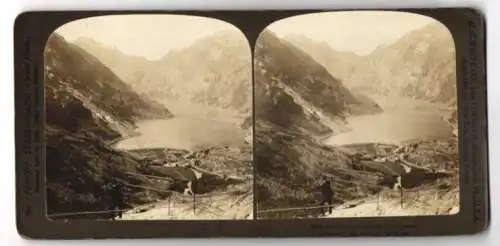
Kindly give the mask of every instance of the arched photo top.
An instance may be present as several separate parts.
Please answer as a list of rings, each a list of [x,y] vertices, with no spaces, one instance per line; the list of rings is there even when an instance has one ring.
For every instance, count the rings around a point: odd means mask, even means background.
[[[432,26],[435,32],[443,37],[455,48],[453,36],[449,29],[441,22],[431,17],[420,14],[398,11],[382,11],[356,10],[354,11],[341,11],[323,12],[299,15],[286,18],[276,21],[267,26],[263,31],[270,31],[282,38],[296,38],[301,34],[306,37],[313,37],[318,40],[323,41],[327,41],[337,49],[344,51],[350,51],[362,55],[368,54],[372,51],[379,45],[388,45],[395,42],[397,39],[414,30]]]
[[[112,46],[131,55],[135,55],[144,57],[149,60],[156,60],[160,59],[172,49],[181,49],[187,47],[197,40],[218,33],[230,33],[235,38],[246,44],[249,48],[248,52],[251,53],[248,41],[242,31],[234,25],[224,21],[212,18],[206,17],[186,15],[166,14],[117,14],[84,18],[72,21],[65,24],[56,29],[53,34],[58,34],[64,38],[67,42],[90,41],[88,37],[92,37],[103,45]]]
[[[323,68],[333,77],[342,81],[346,87],[379,86],[371,80],[375,79],[365,68],[370,66],[380,74],[391,74],[391,79],[398,80],[402,83],[414,84],[415,80],[419,80],[431,70],[439,70],[442,66],[452,70],[451,80],[456,84],[456,54],[454,38],[450,31],[445,25],[433,18],[424,15],[406,12],[390,11],[333,11],[293,16],[274,22],[266,27],[259,35],[255,43],[255,58],[265,53],[269,59],[274,52],[274,59],[284,58],[279,63],[283,65],[289,62],[294,72],[301,70],[296,60],[304,61],[310,58],[322,66],[316,68]],[[401,81],[398,76],[407,77]],[[283,49],[278,54],[276,49]],[[378,78],[384,81],[388,78]]]
[[[181,99],[185,101],[194,101],[215,104],[226,107],[243,107],[248,108],[251,101],[251,67],[252,57],[250,45],[244,33],[234,25],[214,18],[176,14],[117,14],[79,19],[65,24],[56,29],[46,44],[44,53],[46,66],[54,68],[59,66],[58,71],[85,70],[88,77],[96,76],[95,67],[108,68],[109,78],[116,77],[134,90],[147,94],[148,96],[164,103],[174,101],[168,105],[173,110],[183,112],[184,103],[178,103]],[[87,85],[95,79],[77,81],[79,85]],[[231,86],[232,90],[223,95],[223,88]],[[231,92],[243,94],[232,98]],[[81,63],[92,60],[96,62]],[[79,64],[74,67],[70,64]],[[74,54],[80,54],[79,58]],[[93,63],[99,63],[98,67]]]

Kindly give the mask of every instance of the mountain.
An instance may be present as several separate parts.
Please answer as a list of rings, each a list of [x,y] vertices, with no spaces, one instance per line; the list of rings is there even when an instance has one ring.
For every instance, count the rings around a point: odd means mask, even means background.
[[[333,76],[341,79],[349,89],[367,94],[376,93],[386,95],[390,93],[396,93],[403,96],[435,102],[446,103],[452,106],[456,93],[456,78],[455,53],[453,39],[448,30],[442,24],[435,22],[410,32],[391,45],[381,45],[368,55],[364,56],[359,56],[351,52],[342,52],[334,49],[324,42],[315,41],[302,35],[289,35],[284,38],[312,56],[317,61],[325,67]]]
[[[130,178],[125,172],[138,172],[139,162],[128,155],[112,149],[109,144],[117,139],[131,134],[137,121],[143,119],[165,118],[172,117],[171,113],[161,105],[137,94],[97,59],[77,46],[70,44],[56,33],[48,39],[44,55],[45,61],[45,83],[46,125],[45,133],[47,166],[47,190],[49,213],[58,212],[71,212],[77,210],[100,210],[109,209],[110,203],[105,186],[113,179],[122,179],[137,185],[151,182],[140,178]],[[161,192],[145,192],[140,189],[131,189],[128,200],[139,204],[161,196]]]
[[[171,117],[172,115],[164,106],[156,102],[141,96],[134,92],[130,86],[122,82],[110,69],[105,66],[96,58],[77,46],[68,43],[61,37],[55,34],[48,40],[45,51],[45,57],[46,85],[47,95],[46,100],[48,104],[57,103],[65,104],[69,100],[81,101],[81,105],[93,111],[96,117],[109,123],[115,128],[126,125],[133,125],[136,120],[142,118],[160,118]],[[57,115],[52,116],[51,108],[48,108],[48,122],[59,120]]]
[[[136,77],[141,75],[136,71],[142,71],[146,68],[156,63],[147,59],[143,57],[125,54],[120,51],[116,47],[106,46],[90,38],[85,37],[81,37],[77,39],[72,43],[83,49],[97,58],[107,67],[111,69],[122,81],[127,82]]]
[[[347,87],[349,84],[348,78],[349,79],[355,68],[363,59],[363,57],[349,51],[338,51],[332,48],[330,45],[323,41],[315,41],[303,35],[295,34],[291,34],[284,37],[284,39],[296,46],[310,55],[319,63],[325,67],[333,76],[345,82]]]
[[[344,84],[354,93],[363,94],[369,97],[379,95],[385,96],[390,94],[442,104],[452,111],[444,120],[450,123],[456,133],[457,129],[456,112],[456,70],[454,45],[452,36],[442,24],[437,22],[409,32],[394,43],[389,45],[380,45],[371,54],[364,56],[358,56],[352,53],[338,51],[330,47],[327,43],[313,40],[303,35],[289,35],[284,38],[309,54],[329,71],[334,77],[341,78]]]
[[[456,78],[455,51],[453,39],[448,30],[441,23],[431,23],[424,27],[410,32],[391,45],[380,46],[375,50],[354,69],[350,82],[355,86],[384,94],[393,93],[408,97],[453,105],[456,95]]]
[[[317,201],[308,189],[314,187],[319,178],[324,174],[355,180],[362,177],[355,172],[344,171],[349,168],[351,157],[340,151],[324,146],[318,138],[330,134],[341,126],[347,115],[376,113],[381,111],[379,106],[368,98],[353,94],[343,85],[341,80],[334,77],[321,65],[310,56],[285,40],[281,40],[273,33],[267,30],[259,36],[255,51],[255,146],[255,161],[257,189],[255,198],[258,202],[259,209],[287,205],[292,206],[310,204]],[[341,199],[352,199],[374,191],[362,188],[358,189],[353,184],[340,184],[340,188],[347,191],[337,197]]]
[[[393,93],[406,97],[441,104],[451,112],[443,118],[453,129],[454,136],[458,134],[457,113],[456,61],[456,56],[453,38],[445,26],[437,22],[410,32],[391,45],[380,46],[367,57],[365,62],[360,64],[353,72],[350,81],[353,90],[362,91],[369,91],[385,95]]]
[[[369,114],[381,112],[381,108],[372,100],[359,94],[354,94],[345,87],[340,79],[334,77],[321,65],[309,55],[285,40],[281,40],[273,33],[266,30],[259,37],[255,52],[255,81],[256,85],[255,94],[260,96],[255,101],[255,112],[258,117],[263,117],[282,127],[290,127],[292,122],[296,126],[303,123],[302,127],[312,132],[320,132],[331,127],[334,121],[344,120],[346,116],[351,115]],[[327,126],[323,128],[320,123]]]
[[[115,49],[103,46],[94,41],[78,40],[74,43],[96,56],[115,72],[127,83],[136,90],[158,100],[167,100],[181,101],[209,105],[219,108],[237,110],[244,113],[250,112],[252,94],[251,67],[251,52],[246,39],[240,33],[232,31],[222,31],[196,41],[192,44],[184,48],[171,51],[158,61],[150,61],[124,54]]]

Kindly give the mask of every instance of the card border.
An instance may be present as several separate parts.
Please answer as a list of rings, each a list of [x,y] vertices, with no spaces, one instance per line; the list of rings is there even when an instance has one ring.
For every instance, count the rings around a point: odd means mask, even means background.
[[[16,18],[14,26],[15,100],[16,192],[16,216],[18,233],[24,237],[36,239],[129,238],[188,237],[301,237],[324,236],[416,236],[470,234],[484,231],[490,224],[490,204],[489,199],[486,70],[486,33],[484,16],[479,10],[471,8],[401,9],[382,9],[327,9],[305,10],[258,10],[190,11],[46,11],[31,11],[22,13]],[[225,221],[220,220],[204,221],[67,221],[49,220],[45,215],[45,193],[44,132],[43,49],[50,34],[61,25],[76,19],[113,14],[168,14],[189,15],[214,18],[231,23],[242,31],[249,41],[253,54],[255,42],[261,31],[274,21],[298,15],[322,12],[371,10],[400,11],[425,15],[434,18],[448,27],[454,38],[456,48],[459,130],[460,168],[460,211],[457,215],[443,216],[381,217],[363,218],[301,219],[264,220],[260,219]]]

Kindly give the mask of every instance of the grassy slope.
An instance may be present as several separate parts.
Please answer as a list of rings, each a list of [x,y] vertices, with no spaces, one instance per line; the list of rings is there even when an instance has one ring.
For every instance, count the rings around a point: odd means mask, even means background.
[[[320,143],[310,137],[270,128],[263,129],[265,126],[259,125],[259,133],[256,139],[256,155],[255,160],[257,172],[257,190],[255,198],[258,202],[258,210],[286,207],[317,205],[321,198],[316,191],[310,190],[317,185],[321,175],[328,174],[336,177],[336,179],[358,182],[368,178],[356,172],[350,168],[351,158],[347,155],[337,150],[325,147]],[[357,188],[355,184],[342,182],[335,182],[334,187],[337,192],[337,202],[359,198],[374,192],[373,187],[365,187]],[[263,214],[262,217],[272,217],[281,216],[288,217],[292,214],[298,216],[318,212],[316,211],[293,211],[289,213],[271,213]],[[364,180],[368,182],[375,182],[375,180]]]
[[[48,210],[49,214],[54,213],[82,211],[108,210],[112,204],[105,187],[114,177],[133,185],[152,186],[152,182],[144,178],[129,176],[126,172],[140,172],[140,166],[137,160],[105,146],[101,140],[97,138],[72,134],[62,129],[49,127],[46,132],[47,152],[47,174]],[[164,197],[167,193],[151,191],[130,187],[125,199],[128,208]],[[91,217],[105,217],[105,214]]]

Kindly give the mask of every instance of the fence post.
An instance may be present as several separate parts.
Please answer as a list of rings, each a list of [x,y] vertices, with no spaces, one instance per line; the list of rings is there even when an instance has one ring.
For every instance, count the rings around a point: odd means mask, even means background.
[[[193,208],[193,215],[197,214],[196,213],[196,197],[194,191],[192,196]]]
[[[379,205],[380,199],[380,195],[381,191],[377,193],[377,211],[381,210],[380,209]]]
[[[170,209],[171,203],[171,198],[172,194],[171,193],[168,197],[168,215],[171,215]]]
[[[400,191],[401,203],[401,208],[403,208],[404,198],[403,187],[400,187]]]

